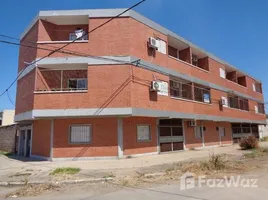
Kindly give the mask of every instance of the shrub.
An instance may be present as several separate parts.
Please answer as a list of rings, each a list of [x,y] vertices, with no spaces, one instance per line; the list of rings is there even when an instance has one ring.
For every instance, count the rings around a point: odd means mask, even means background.
[[[201,162],[201,168],[208,170],[221,170],[226,168],[228,166],[226,165],[227,161],[225,159],[224,155],[215,155],[213,152],[212,156],[211,154],[208,161]]]
[[[255,136],[252,135],[250,136],[245,137],[240,140],[239,145],[240,146],[242,150],[253,149],[255,149],[259,147],[259,143]]]

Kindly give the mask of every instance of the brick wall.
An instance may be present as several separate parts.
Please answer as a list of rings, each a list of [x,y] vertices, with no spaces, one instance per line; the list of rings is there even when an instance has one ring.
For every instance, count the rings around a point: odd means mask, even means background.
[[[49,157],[50,155],[50,142],[51,124],[51,120],[35,120],[33,124],[32,143],[32,155],[36,155],[40,156]]]
[[[61,93],[39,94],[35,94],[34,109],[56,109],[79,108],[104,108],[129,107],[131,106],[130,97],[131,89],[130,70],[129,66],[119,65],[106,66],[104,65],[102,66],[89,66],[87,71],[88,83],[88,92],[76,93]],[[37,84],[38,86],[41,80],[37,80]]]
[[[71,157],[75,158],[84,157],[90,157],[113,156],[118,156],[117,135],[117,118],[86,118],[84,119],[56,119],[54,122],[54,137],[53,156],[54,158],[65,157]],[[69,144],[69,130],[71,125],[78,125],[80,124],[86,124],[91,125],[92,135],[92,140],[90,144]]]
[[[32,71],[22,78],[23,79],[18,80],[17,85],[16,104],[15,114],[19,114],[20,113],[29,111],[33,109],[34,101],[34,97],[35,79],[35,70],[32,70]]]
[[[204,133],[204,145],[207,146],[216,146],[221,145],[219,144],[225,145],[232,144],[232,136],[231,123],[223,122],[203,121],[202,123],[205,128]],[[184,121],[185,135],[185,142],[186,148],[195,148],[202,147],[202,138],[197,138],[195,134],[195,128],[197,127],[189,127],[188,125],[188,121]],[[222,136],[220,140],[219,130],[216,128],[218,127],[224,127],[225,129],[225,136]],[[197,126],[201,126],[201,121],[197,121]],[[220,142],[221,139],[221,143]]]
[[[4,126],[0,127],[0,151],[10,152],[14,152],[15,148],[15,141],[17,126],[15,125],[12,125],[8,126]]]
[[[123,147],[124,151],[124,155],[139,154],[154,152],[157,152],[157,131],[156,118],[136,117],[132,117],[128,118],[124,118],[123,121],[123,143],[124,141]],[[137,125],[150,125],[151,141],[138,142],[137,135]]]

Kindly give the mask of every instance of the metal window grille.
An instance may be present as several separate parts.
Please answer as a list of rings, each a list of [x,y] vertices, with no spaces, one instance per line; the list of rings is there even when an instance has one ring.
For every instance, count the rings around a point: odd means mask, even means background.
[[[70,143],[90,143],[92,138],[91,137],[91,126],[89,125],[74,125],[70,127]]]
[[[258,113],[266,114],[265,113],[264,104],[260,103],[258,103]]]
[[[137,128],[137,140],[140,141],[149,141],[151,140],[150,127],[149,125],[138,125]]]

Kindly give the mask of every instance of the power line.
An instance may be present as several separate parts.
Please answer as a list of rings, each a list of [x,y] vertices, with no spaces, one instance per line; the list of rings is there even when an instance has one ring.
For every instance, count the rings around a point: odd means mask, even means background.
[[[118,62],[123,64],[127,64],[130,62],[126,62],[121,60],[109,58],[107,57],[97,56],[89,54],[82,53],[73,51],[59,50],[58,52],[63,54],[79,56],[83,57],[99,59],[102,60]],[[0,40],[0,44],[1,43],[12,45],[25,47],[30,48],[43,50],[52,52],[55,50],[53,49],[46,48],[40,47],[39,47],[23,44],[12,42],[4,40]]]
[[[44,59],[61,50],[69,45],[82,38],[85,36],[87,36],[91,33],[102,27],[110,22],[115,19],[119,17],[130,10],[137,6],[146,1],[147,0],[143,0],[139,2],[115,16],[111,18],[105,22],[96,27],[88,32],[66,44],[59,48],[52,51],[45,56],[41,57],[41,58],[36,60],[24,67],[24,68],[21,72],[16,78],[8,87],[8,88],[1,93],[0,96],[1,97],[9,90],[18,79],[23,72],[24,72],[27,67],[36,63]]]
[[[8,90],[6,93],[9,100],[11,104],[15,107],[15,104],[10,96]]]

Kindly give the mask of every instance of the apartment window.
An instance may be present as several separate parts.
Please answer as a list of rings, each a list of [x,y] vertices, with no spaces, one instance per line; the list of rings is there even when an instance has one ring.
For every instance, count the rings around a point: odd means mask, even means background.
[[[221,137],[225,137],[226,135],[225,128],[224,127],[220,127],[220,135]]]
[[[87,79],[81,78],[71,78],[73,79],[68,79],[68,87],[69,89],[80,90],[86,90],[87,88]]]
[[[210,103],[211,102],[210,95],[210,89],[208,88],[203,87],[199,85],[196,85],[195,83],[194,88],[194,100],[197,101],[206,103]]]
[[[91,133],[91,126],[89,125],[72,125],[70,128],[70,140],[69,138],[70,143],[74,144],[79,143],[91,143],[92,138]]]
[[[225,69],[221,68],[219,69],[220,71],[220,77],[225,79],[226,78],[226,74]]]
[[[257,92],[262,93],[261,83],[254,83],[252,84],[253,90],[253,91]]]
[[[264,104],[262,103],[258,103],[258,107],[257,105],[258,110],[257,108],[258,113],[266,114],[265,113]]]
[[[249,107],[248,100],[237,96],[233,96],[229,95],[228,99],[229,105],[229,107],[238,109],[243,110],[249,111]]]
[[[138,125],[137,128],[137,141],[142,142],[146,141],[150,141],[151,139],[150,126],[148,125]]]
[[[198,57],[194,54],[192,54],[192,65],[197,66],[198,66]]]
[[[183,80],[170,80],[170,95],[173,97],[181,98],[186,99],[192,100],[193,95],[192,94],[192,86],[190,82],[183,82]]]
[[[203,131],[201,126],[196,126],[195,129],[195,138],[199,139],[202,138],[202,131]]]
[[[85,31],[82,31],[82,36],[82,37],[81,36],[81,34],[79,35],[78,35],[74,32],[70,33],[69,36],[69,41],[78,40],[88,40],[88,36]],[[77,39],[78,38],[78,36],[79,38],[80,36],[81,38]]]

